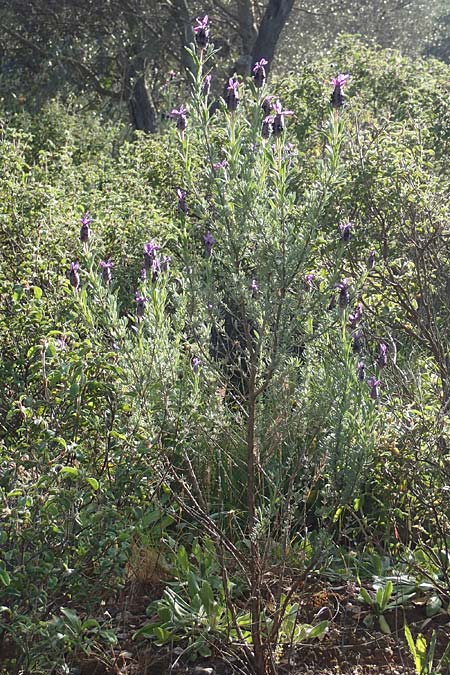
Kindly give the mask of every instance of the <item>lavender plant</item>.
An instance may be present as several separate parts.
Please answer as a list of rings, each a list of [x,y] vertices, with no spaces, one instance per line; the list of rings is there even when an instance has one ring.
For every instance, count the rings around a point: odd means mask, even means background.
[[[306,521],[297,522],[305,505],[305,494],[323,480],[323,508],[330,510],[350,500],[372,452],[376,415],[367,387],[361,386],[348,325],[360,321],[361,307],[350,320],[350,300],[362,293],[364,277],[342,278],[346,268],[345,249],[337,244],[334,260],[320,259],[321,218],[332,197],[332,187],[343,179],[339,150],[345,141],[345,117],[330,111],[323,130],[325,151],[317,163],[315,184],[307,192],[298,191],[295,153],[287,142],[286,120],[296,113],[284,109],[280,99],[268,97],[263,77],[253,89],[231,77],[220,111],[211,117],[204,91],[205,69],[209,69],[215,52],[212,44],[188,50],[196,69],[193,77],[189,127],[179,137],[180,160],[184,171],[183,180],[195,218],[184,212],[178,228],[178,257],[182,260],[187,332],[195,358],[196,383],[203,399],[204,434],[193,428],[177,436],[174,450],[165,452],[172,491],[181,508],[203,526],[216,543],[226,588],[228,558],[240,567],[248,586],[252,648],[244,647],[250,669],[259,675],[276,672],[274,656],[284,616],[296,587],[318,560],[318,549],[299,567],[288,572],[288,555],[307,541]],[[281,563],[274,552],[280,545],[285,577],[293,575],[290,592],[275,607],[270,630],[263,618],[265,579],[272,567]],[[200,187],[193,161],[193,152],[204,158],[205,188]],[[224,593],[233,630],[239,635],[240,628],[232,598]],[[229,520],[226,511],[239,505],[242,515]],[[326,308],[338,290],[339,302],[331,311]],[[350,224],[341,229],[344,243],[350,238]],[[258,63],[257,74],[266,65]],[[235,541],[244,540],[243,550]],[[217,139],[222,139],[219,155]]]

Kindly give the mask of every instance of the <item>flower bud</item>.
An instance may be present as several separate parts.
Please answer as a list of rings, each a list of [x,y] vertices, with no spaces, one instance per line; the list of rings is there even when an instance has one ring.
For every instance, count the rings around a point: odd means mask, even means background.
[[[225,101],[228,111],[232,112],[236,112],[239,102],[238,81],[230,77],[225,98]]]
[[[208,15],[205,15],[203,19],[198,18],[196,19],[197,25],[193,28],[195,36],[195,40],[198,47],[202,50],[208,46],[209,40]]]
[[[104,260],[99,263],[102,273],[102,278],[105,284],[108,285],[111,283],[112,279],[112,274],[111,269],[112,271],[113,264],[112,262],[108,260]]]
[[[79,263],[77,262],[71,262],[69,272],[69,280],[72,287],[76,290],[78,290],[80,285],[80,277],[78,271],[79,267]]]
[[[264,67],[269,62],[263,57],[259,62],[255,63],[252,71],[253,75],[253,80],[256,87],[260,88],[264,86],[266,79],[266,71]]]

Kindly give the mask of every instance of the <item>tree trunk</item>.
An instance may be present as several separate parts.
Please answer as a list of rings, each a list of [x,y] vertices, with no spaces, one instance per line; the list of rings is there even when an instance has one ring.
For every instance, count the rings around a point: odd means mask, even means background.
[[[255,43],[251,52],[252,59],[251,60],[252,64],[263,58],[267,59],[269,63],[266,67],[266,73],[271,67],[277,45],[281,32],[285,25],[294,4],[294,0],[269,0],[268,4],[259,28]]]
[[[128,105],[130,114],[131,124],[135,130],[143,131],[149,133],[155,133],[157,130],[157,120],[156,111],[151,100],[145,81],[145,74],[143,73],[130,84]]]
[[[231,77],[234,73],[244,76],[250,75],[254,64],[262,58],[267,60],[268,64],[265,68],[267,74],[272,64],[280,34],[289,16],[295,0],[269,0],[262,20],[258,28],[255,25],[251,0],[238,0],[239,30],[242,43],[242,52],[229,74]]]

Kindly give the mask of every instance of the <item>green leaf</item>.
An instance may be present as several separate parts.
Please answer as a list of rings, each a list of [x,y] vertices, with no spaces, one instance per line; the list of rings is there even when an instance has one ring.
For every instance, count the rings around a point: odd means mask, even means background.
[[[431,617],[437,614],[441,611],[442,607],[442,602],[438,595],[432,595],[428,600],[426,604],[426,616]]]
[[[419,675],[425,675],[423,674],[426,659],[427,643],[425,638],[420,632],[416,640],[414,654],[415,654],[414,658],[416,670]]]
[[[389,580],[384,588],[382,597],[381,608],[382,612],[385,609],[388,603],[393,591],[393,584],[391,580]]]
[[[88,477],[90,478],[86,478],[87,483],[91,486],[94,491],[98,491],[99,487],[99,481],[96,479],[92,477]]]
[[[318,637],[324,633],[327,630],[329,623],[328,621],[324,620],[312,628],[310,632],[308,634],[308,638],[314,638]]]
[[[0,568],[0,582],[5,586],[9,586],[11,582],[11,580],[10,576],[6,570]]]
[[[371,607],[372,607],[374,603],[373,599],[367,590],[363,587],[361,587],[359,593],[360,599],[361,599],[367,604]]]
[[[66,624],[70,626],[75,633],[78,634],[82,631],[82,623],[78,615],[72,610],[68,608],[62,607],[61,606],[60,610],[66,620]]]
[[[203,604],[208,614],[212,614],[211,613],[214,607],[214,595],[211,586],[207,580],[203,580],[200,592],[200,596]]]
[[[197,650],[200,655],[206,658],[211,656],[211,650],[207,645],[206,643],[202,642],[201,642],[197,644]]]
[[[70,477],[74,477],[74,478],[78,477],[79,472],[77,468],[66,466],[68,467],[63,467],[60,472],[62,474]]]
[[[412,656],[415,662],[416,660],[417,654],[415,645],[409,626],[405,623],[404,627],[404,631],[407,642]]]
[[[41,288],[37,286],[33,286],[33,290],[34,296],[37,300],[40,300],[42,298],[43,292]]]
[[[391,634],[391,629],[384,616],[380,615],[378,618],[379,624],[381,631],[385,634]]]

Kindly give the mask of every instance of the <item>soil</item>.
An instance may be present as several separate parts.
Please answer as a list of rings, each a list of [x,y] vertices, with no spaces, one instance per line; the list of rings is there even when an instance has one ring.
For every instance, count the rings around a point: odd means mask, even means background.
[[[304,587],[294,599],[300,604],[299,620],[308,623],[316,623],[327,618],[329,622],[328,630],[322,637],[305,644],[284,650],[279,657],[277,665],[279,675],[416,675],[416,671],[404,637],[404,626],[405,620],[415,636],[421,631],[429,642],[434,629],[438,636],[437,654],[441,653],[450,640],[450,616],[445,612],[430,619],[426,617],[424,604],[413,605],[386,613],[385,617],[392,631],[388,636],[379,630],[376,618],[372,616],[371,609],[357,601],[358,590],[354,584],[335,587],[328,583],[315,581],[313,586]],[[95,663],[85,663],[79,675],[215,675],[242,675],[246,673],[245,667],[232,657],[203,660],[193,665],[177,662],[180,650],[155,649],[146,641],[138,643],[132,640],[133,633],[149,620],[144,611],[151,600],[161,596],[162,587],[131,584],[122,597],[123,606],[117,616],[122,626],[119,632],[122,642],[117,654],[117,661],[111,669],[95,669]],[[370,617],[375,620],[370,626]]]
[[[325,619],[329,621],[328,629],[321,637],[304,644],[286,648],[278,655],[277,668],[278,675],[417,675],[404,636],[405,620],[413,634],[424,633],[428,644],[434,630],[439,638],[436,651],[438,656],[450,641],[450,617],[447,611],[427,619],[423,601],[384,614],[392,633],[387,635],[380,631],[378,624],[369,607],[359,602],[357,587],[353,584],[338,586],[316,580],[305,585],[296,595],[295,601],[299,603],[299,622],[316,623]],[[193,664],[185,664],[179,657],[182,649],[154,648],[147,640],[135,641],[132,635],[149,620],[145,611],[150,602],[162,596],[163,584],[145,584],[130,580],[119,597],[103,604],[102,611],[110,616],[120,643],[102,661],[80,658],[73,665],[69,675],[248,675],[237,654],[225,656],[218,646],[216,657]],[[450,675],[449,669],[441,671],[441,675]]]

